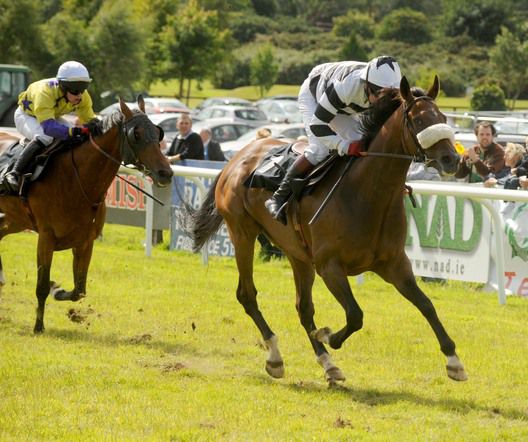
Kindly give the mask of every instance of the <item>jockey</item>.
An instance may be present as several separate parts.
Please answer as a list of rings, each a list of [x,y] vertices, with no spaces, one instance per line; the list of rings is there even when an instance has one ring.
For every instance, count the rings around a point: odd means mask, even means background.
[[[339,155],[357,155],[361,148],[361,134],[359,114],[364,111],[377,100],[382,88],[399,88],[401,77],[400,67],[394,58],[387,56],[380,56],[367,63],[351,61],[321,64],[313,68],[308,77],[301,86],[298,97],[299,107],[308,137],[309,144],[304,153],[297,158],[287,172],[282,182],[271,198],[264,203],[271,216],[286,225],[285,204],[291,193],[291,183],[294,178],[303,177],[329,155],[329,150],[337,150]]]
[[[84,140],[89,134],[89,129],[85,127],[72,127],[62,116],[72,112],[76,114],[82,125],[96,118],[92,105],[92,100],[86,89],[91,81],[88,71],[84,65],[75,61],[67,61],[59,67],[56,78],[44,79],[30,84],[26,90],[19,95],[18,106],[15,112],[14,118],[17,131],[31,141],[25,146],[15,164],[13,170],[6,175],[6,179],[13,192],[17,192],[19,188],[19,178],[23,173],[39,150],[51,144],[54,138],[65,140],[70,139],[76,141]]]

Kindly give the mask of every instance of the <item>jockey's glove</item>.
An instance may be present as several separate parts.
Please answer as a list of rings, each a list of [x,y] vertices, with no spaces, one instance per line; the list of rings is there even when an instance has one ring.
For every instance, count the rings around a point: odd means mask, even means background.
[[[339,155],[343,156],[347,155],[348,156],[359,156],[362,149],[362,142],[361,140],[358,140],[351,142],[348,144],[342,143],[344,144],[339,146],[338,151]]]
[[[84,141],[89,137],[90,133],[89,129],[86,127],[74,127],[70,128],[70,136],[72,140],[77,141]]]

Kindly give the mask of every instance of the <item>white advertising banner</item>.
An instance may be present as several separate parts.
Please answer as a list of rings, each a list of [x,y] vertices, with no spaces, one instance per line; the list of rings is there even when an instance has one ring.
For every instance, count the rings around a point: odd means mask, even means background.
[[[413,208],[409,198],[405,198],[408,227],[406,246],[406,252],[412,264],[414,273],[420,276],[487,283],[489,274],[490,250],[490,218],[480,204],[471,200],[457,197],[430,195],[415,195],[417,207]]]

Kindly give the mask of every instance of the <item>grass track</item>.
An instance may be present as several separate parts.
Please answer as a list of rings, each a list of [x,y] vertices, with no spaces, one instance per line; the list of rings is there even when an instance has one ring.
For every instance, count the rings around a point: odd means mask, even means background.
[[[261,309],[278,336],[286,367],[285,379],[271,380],[263,370],[265,355],[256,329],[235,299],[237,275],[233,259],[213,258],[208,267],[202,267],[199,256],[167,251],[164,245],[156,247],[151,259],[144,257],[142,229],[107,225],[103,241],[96,243],[88,284],[88,297],[79,303],[61,303],[48,299],[44,335],[34,337],[36,234],[25,233],[3,239],[1,250],[7,282],[0,297],[0,440],[87,440],[214,440],[443,441],[528,440],[528,414],[527,299],[509,298],[506,306],[499,306],[495,295],[483,294],[470,284],[424,285],[457,348],[470,378],[467,383],[456,383],[446,378],[445,361],[431,330],[416,309],[376,276],[368,273],[362,287],[350,279],[357,298],[365,314],[364,329],[350,338],[340,351],[332,351],[334,360],[348,378],[343,387],[328,389],[295,312],[292,275],[286,262],[255,263],[255,276]],[[317,278],[314,293],[317,325],[339,328],[344,322],[343,311]],[[71,253],[67,251],[56,254],[51,276],[71,289]],[[73,322],[67,314],[73,308],[82,322]]]

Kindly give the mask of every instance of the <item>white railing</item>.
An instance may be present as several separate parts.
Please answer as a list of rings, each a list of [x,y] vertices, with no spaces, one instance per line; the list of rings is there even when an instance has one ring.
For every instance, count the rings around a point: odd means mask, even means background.
[[[412,181],[408,183],[416,194],[450,196],[467,198],[476,201],[487,209],[490,215],[495,235],[497,258],[498,299],[500,304],[506,304],[506,294],[504,280],[504,256],[503,231],[504,224],[502,218],[490,200],[499,200],[523,202],[528,202],[528,191],[512,190],[489,188],[462,183],[455,183],[424,181]],[[221,170],[174,165],[172,169],[175,176],[187,177],[196,183],[202,200],[207,190],[203,184],[198,178],[214,178]],[[145,227],[146,231],[146,255],[151,257],[152,245],[153,203],[152,198],[147,198]],[[122,167],[119,172],[143,176],[136,170]],[[146,191],[152,193],[152,186],[149,180],[144,179]],[[207,252],[205,246],[202,251],[202,262],[207,263]]]

